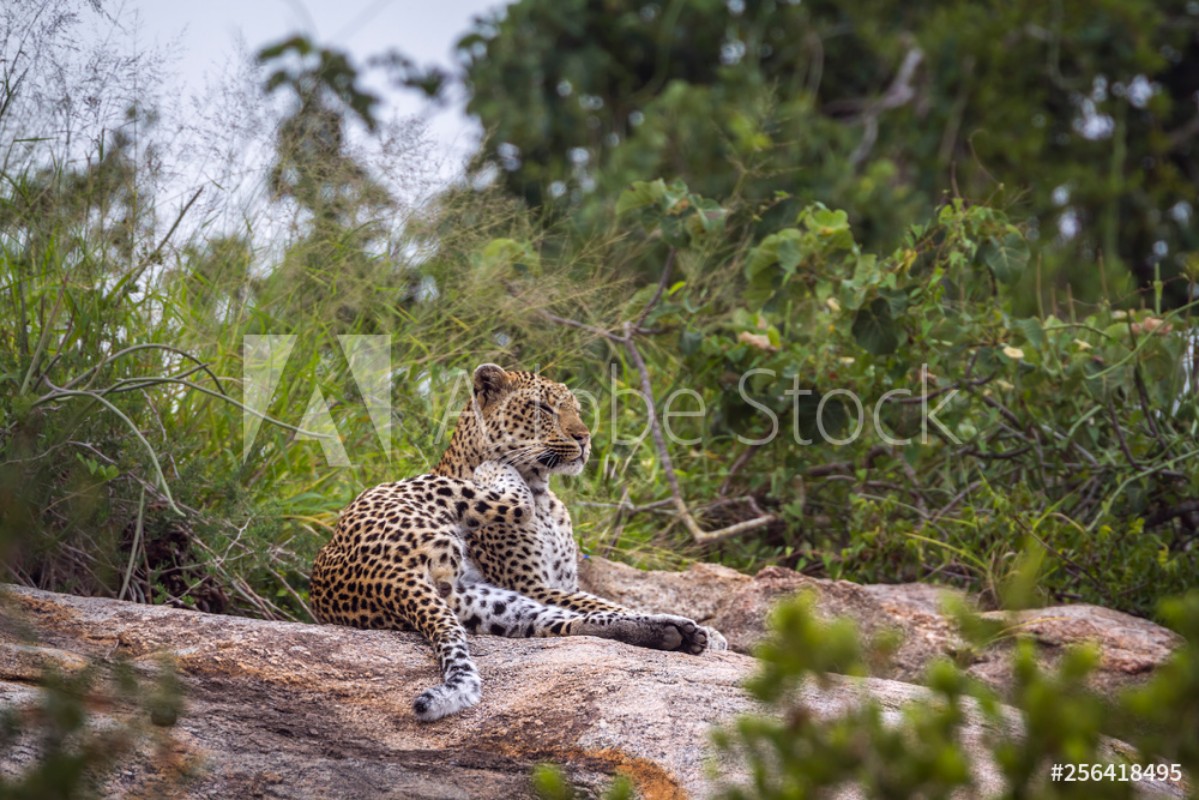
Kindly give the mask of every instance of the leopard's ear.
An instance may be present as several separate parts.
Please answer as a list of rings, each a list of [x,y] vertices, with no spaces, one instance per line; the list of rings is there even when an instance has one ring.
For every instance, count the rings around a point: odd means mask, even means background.
[[[484,363],[476,368],[473,377],[474,393],[481,406],[486,406],[503,394],[512,386],[512,376],[500,366],[492,363]]]

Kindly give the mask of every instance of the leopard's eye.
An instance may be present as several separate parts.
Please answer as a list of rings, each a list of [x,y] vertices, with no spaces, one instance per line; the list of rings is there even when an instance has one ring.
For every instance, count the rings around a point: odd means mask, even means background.
[[[554,409],[551,406],[544,402],[539,402],[538,405],[539,409],[551,415],[555,415],[556,413]]]

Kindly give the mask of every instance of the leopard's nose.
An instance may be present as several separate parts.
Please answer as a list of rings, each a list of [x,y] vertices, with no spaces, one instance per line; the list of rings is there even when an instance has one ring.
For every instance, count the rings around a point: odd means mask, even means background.
[[[572,436],[580,445],[585,444],[589,441],[590,435],[588,431],[576,432],[572,432]]]

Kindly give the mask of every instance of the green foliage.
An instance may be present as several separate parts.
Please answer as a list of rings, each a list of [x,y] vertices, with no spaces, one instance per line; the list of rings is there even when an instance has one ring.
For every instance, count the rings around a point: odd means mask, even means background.
[[[550,764],[544,764],[535,768],[532,777],[534,791],[540,800],[575,800],[579,795],[560,768]],[[632,783],[625,776],[617,776],[601,796],[601,800],[633,800],[636,796]]]
[[[728,788],[723,796],[731,798],[805,798],[848,781],[860,781],[868,796],[900,797],[905,796],[945,797],[971,781],[970,764],[955,739],[964,718],[965,680],[948,663],[938,662],[929,668],[929,684],[940,702],[905,707],[902,721],[887,720],[881,706],[869,700],[831,719],[803,707],[804,679],[814,677],[823,685],[842,680],[831,675],[865,675],[868,666],[854,624],[844,620],[826,624],[816,620],[809,595],[778,606],[772,618],[772,636],[757,653],[763,664],[748,686],[753,695],[781,714],[781,719],[749,716],[738,721],[733,729],[719,731],[714,738],[719,748],[745,759],[752,782],[743,788]]]
[[[0,241],[0,307],[16,323],[0,341],[0,518],[9,576],[23,583],[220,610],[304,619],[307,565],[345,502],[370,483],[425,471],[437,459],[465,396],[464,373],[484,359],[548,372],[586,395],[596,468],[564,488],[585,548],[659,566],[701,555],[747,569],[779,563],[814,574],[868,581],[936,580],[976,590],[997,605],[1029,542],[1043,563],[1027,603],[1083,599],[1143,614],[1196,583],[1197,396],[1181,369],[1192,337],[1192,307],[1167,310],[1165,283],[1152,301],[1121,292],[1113,274],[1107,297],[1087,304],[1044,278],[1047,257],[1005,211],[956,199],[931,206],[928,193],[831,192],[729,182],[730,170],[709,167],[696,184],[631,172],[594,192],[612,202],[576,208],[585,225],[532,213],[499,191],[448,191],[419,213],[405,214],[346,143],[351,125],[369,122],[371,103],[350,60],[301,38],[265,50],[264,90],[285,101],[266,181],[293,218],[292,228],[193,229],[193,204],[157,219],[155,174],[142,170],[134,137],[111,135],[90,161],[55,158],[54,141],[5,178],[0,211],[11,235]],[[762,92],[788,86],[818,124],[795,147],[857,145],[811,92],[867,95],[892,73],[877,62],[906,52],[875,24],[852,18],[842,40],[864,73],[850,81],[839,50],[817,87],[784,70],[780,46],[811,55],[814,40],[786,40],[766,54],[668,81],[644,103],[642,128],[687,132],[686,116],[654,118],[648,106],[708,92],[750,101],[754,70],[773,76]],[[358,334],[390,336],[392,431],[383,441],[338,337]],[[245,435],[243,339],[262,334],[296,336],[257,434]],[[808,4],[713,9],[738,35],[772,37],[778,18],[821,30],[832,10]],[[352,467],[333,467],[305,424],[306,409],[323,397]],[[525,54],[541,59],[537,4],[521,3],[479,46],[507,47],[510,24],[532,37]],[[750,150],[774,135],[718,104],[702,111]],[[648,381],[667,433],[664,450],[651,437],[639,391]],[[894,189],[872,156],[846,174]],[[664,32],[626,63],[656,71]],[[861,209],[887,214],[903,206],[886,237]],[[713,544],[694,535],[743,523],[754,525]],[[968,8],[954,4],[934,15],[945,33]],[[706,42],[711,21],[684,15],[678,22]],[[587,32],[593,11],[576,9],[561,22]],[[631,38],[652,22],[638,12],[620,23]],[[694,520],[677,517],[671,473]],[[667,151],[689,157],[703,149],[666,143]],[[610,151],[612,164],[635,151],[620,144]],[[645,375],[622,339],[627,329]]]
[[[888,247],[944,193],[1011,209],[1040,233],[1034,246],[1052,282],[1021,284],[1027,292],[1071,285],[1079,298],[1095,299],[1105,291],[1093,264],[1102,256],[1113,285],[1128,267],[1143,286],[1150,286],[1159,264],[1172,304],[1186,302],[1182,265],[1199,242],[1191,224],[1196,157],[1193,95],[1199,85],[1198,15],[1186,0],[1111,0],[1103,3],[985,2],[958,0],[927,9],[900,2],[873,3],[692,0],[668,3],[520,0],[479,21],[459,43],[469,110],[491,135],[478,161],[497,169],[506,190],[534,205],[575,213],[581,222],[595,222],[621,188],[650,174],[683,180],[705,196],[734,197],[756,212],[738,223],[770,227],[816,200],[845,209],[867,246]],[[1006,247],[994,251],[992,268],[1006,273]]]
[[[1199,651],[1199,591],[1163,603],[1162,614],[1183,637],[1183,644],[1150,682],[1113,698],[1096,696],[1087,681],[1098,662],[1098,653],[1088,645],[1069,649],[1053,671],[1039,666],[1033,641],[1021,639],[1011,655],[1014,683],[1006,702],[945,658],[930,663],[925,674],[926,695],[895,709],[873,698],[866,683],[859,698],[835,708],[813,702],[813,686],[846,688],[869,671],[874,657],[885,656],[895,643],[865,646],[851,621],[822,622],[814,615],[814,597],[804,594],[778,605],[771,618],[771,636],[758,648],[759,670],[746,686],[766,712],[745,716],[712,734],[715,747],[745,780],[719,775],[721,797],[730,800],[795,800],[833,796],[852,787],[867,797],[976,797],[982,788],[974,781],[982,762],[996,769],[1003,786],[994,798],[1134,797],[1137,782],[1127,777],[1146,773],[1185,780],[1199,769],[1199,683],[1195,682]],[[543,800],[576,797],[576,792],[559,769],[545,765],[534,771],[534,785]],[[1148,725],[1128,736],[1131,749],[1116,746],[1106,737],[1117,714],[1130,714]],[[992,627],[971,611],[956,609],[963,636],[980,644],[994,636]],[[1049,769],[1053,764],[1088,765],[1087,773],[1070,781],[1053,779]],[[963,736],[967,724],[982,729],[982,737]]]
[[[1056,315],[1024,316],[1015,312],[1031,258],[1019,231],[997,210],[955,202],[943,205],[932,221],[911,227],[898,249],[871,253],[857,243],[846,215],[817,204],[800,211],[791,225],[732,247],[666,233],[678,225],[678,209],[706,206],[686,186],[638,183],[618,201],[652,241],[661,238],[677,247],[682,279],[648,319],[678,329],[677,350],[656,368],[667,388],[684,376],[709,412],[700,448],[675,453],[676,465],[692,479],[684,493],[699,498],[739,488],[780,519],[765,535],[723,548],[726,558],[747,566],[781,559],[797,567],[860,580],[963,578],[993,599],[1016,567],[1015,554],[1028,539],[1045,554],[1039,599],[1079,598],[1150,615],[1159,597],[1191,588],[1196,572],[1187,499],[1199,480],[1195,464],[1196,406],[1182,369],[1191,311],[1124,310],[1070,303]],[[759,466],[739,472],[714,464],[715,454],[740,453]]]
[[[1180,598],[1171,598],[1163,602],[1161,612],[1163,621],[1186,639],[1187,645],[1176,653],[1147,686],[1129,693],[1123,700],[1124,708],[1133,718],[1147,725],[1149,732],[1145,733],[1145,749],[1160,756],[1163,761],[1183,763],[1193,777],[1199,774],[1199,739],[1194,732],[1199,729],[1199,647],[1199,592],[1193,591]]]
[[[747,783],[726,785],[721,796],[734,800],[822,797],[850,784],[860,786],[867,797],[951,797],[973,788],[974,763],[984,753],[997,766],[1006,784],[1000,797],[1132,797],[1135,783],[1113,780],[1053,781],[1048,773],[1051,764],[1099,764],[1126,771],[1159,763],[1178,764],[1193,777],[1199,764],[1194,755],[1199,733],[1193,717],[1199,696],[1192,674],[1198,647],[1199,593],[1192,592],[1184,600],[1170,601],[1163,610],[1185,636],[1185,644],[1145,688],[1129,690],[1115,702],[1152,718],[1162,727],[1133,741],[1135,753],[1115,753],[1102,737],[1109,704],[1089,691],[1085,681],[1097,662],[1097,653],[1084,647],[1069,651],[1054,672],[1038,667],[1031,642],[1021,642],[1013,656],[1014,689],[1009,700],[1022,725],[1014,727],[995,695],[945,660],[930,664],[926,677],[928,696],[905,705],[897,715],[864,692],[862,700],[843,710],[812,708],[804,690],[808,680],[846,682],[828,673],[864,672],[852,623],[822,624],[814,619],[809,599],[786,602],[775,611],[772,636],[757,653],[763,664],[749,688],[771,713],[743,718],[715,735],[717,748],[746,765]],[[987,725],[982,752],[970,749],[962,735],[964,724],[972,720]],[[1167,712],[1161,701],[1173,702],[1178,714]]]
[[[467,394],[469,369],[484,360],[544,371],[578,390],[594,435],[594,468],[562,489],[585,549],[659,567],[700,555],[749,570],[775,563],[831,578],[947,582],[978,592],[983,604],[1012,608],[1083,599],[1162,619],[1182,631],[1189,644],[1150,686],[1116,705],[1143,751],[1195,767],[1195,672],[1194,598],[1160,604],[1196,586],[1199,395],[1185,368],[1194,351],[1193,307],[1178,302],[1172,261],[1161,262],[1151,296],[1129,294],[1113,255],[1134,266],[1158,239],[1175,255],[1195,246],[1169,209],[1186,195],[1179,176],[1194,173],[1183,105],[1194,16],[1179,4],[943,4],[932,14],[884,5],[862,14],[837,3],[687,2],[658,5],[524,2],[464,40],[472,109],[495,133],[482,158],[500,164],[500,187],[446,191],[420,211],[407,210],[349,144],[354,124],[371,134],[374,102],[347,56],[295,37],[262,52],[264,92],[284,101],[263,183],[291,225],[260,224],[224,195],[197,221],[197,191],[179,209],[156,207],[161,175],[145,168],[155,115],[137,105],[82,158],[6,117],[24,85],[7,73],[0,127],[30,147],[5,165],[0,193],[0,316],[15,323],[0,331],[0,548],[7,579],[46,588],[280,618],[305,619],[307,568],[343,506],[365,486],[426,471],[439,457]],[[978,692],[946,663],[929,672],[935,703],[903,711],[903,727],[867,706],[828,724],[792,705],[804,675],[859,674],[895,643],[860,644],[849,627],[821,628],[800,605],[783,609],[755,691],[787,712],[776,722],[749,721],[725,742],[745,752],[764,792],[787,780],[805,791],[852,777],[880,794],[944,796],[967,780],[957,733]],[[1093,754],[1105,721],[1084,691],[1086,653],[1045,675],[1018,649],[1016,701],[1030,737],[993,743],[1015,793],[1039,791],[1045,759]],[[256,435],[247,435],[247,336],[294,336]],[[390,432],[384,434],[339,336],[388,335]],[[323,402],[352,466],[332,466],[305,413]],[[170,686],[150,694],[150,721],[166,726],[181,712]],[[1090,114],[1112,116],[1110,142],[1074,127]],[[1140,75],[1162,87],[1140,106],[1128,94]],[[1076,237],[1050,235],[1067,211],[1081,224]],[[663,443],[651,434],[643,387],[650,387]],[[994,628],[962,612],[966,632],[993,638]],[[563,797],[563,782],[542,771],[539,790]],[[405,83],[438,83],[398,60]],[[1182,296],[1193,297],[1199,273],[1189,258]],[[922,66],[895,82],[918,45]]]
[[[48,668],[43,674],[36,704],[15,703],[0,710],[0,754],[11,767],[14,751],[36,752],[37,758],[22,770],[12,770],[0,777],[0,798],[7,800],[61,800],[102,796],[103,782],[139,742],[154,736],[152,727],[172,727],[182,707],[181,689],[171,664],[164,662],[156,679],[140,679],[126,663],[118,662],[107,670],[94,665],[68,675]],[[88,706],[102,706],[120,710],[115,719],[97,722]],[[164,776],[174,768],[166,766]]]

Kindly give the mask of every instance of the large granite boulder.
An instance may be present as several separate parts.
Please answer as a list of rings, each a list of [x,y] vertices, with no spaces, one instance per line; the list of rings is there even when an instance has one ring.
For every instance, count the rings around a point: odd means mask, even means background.
[[[767,634],[769,613],[779,601],[807,591],[814,595],[816,612],[826,618],[849,617],[867,637],[891,631],[899,634],[901,645],[881,677],[919,683],[930,660],[947,655],[965,666],[968,671],[1003,694],[1010,684],[1009,653],[1013,637],[1008,636],[981,650],[967,646],[957,634],[954,623],[942,612],[942,601],[948,593],[967,600],[960,591],[926,584],[870,585],[813,578],[785,568],[768,567],[751,577],[722,566],[698,563],[681,572],[644,571],[594,556],[581,562],[580,577],[584,589],[646,611],[687,615],[724,633],[732,650],[748,654]],[[1067,645],[1091,642],[1099,647],[1101,661],[1091,680],[1095,690],[1105,693],[1144,682],[1167,659],[1181,641],[1175,633],[1147,620],[1097,606],[1081,604],[1022,611],[1010,616],[1002,612],[986,612],[982,616],[1003,621],[1009,633],[1023,632],[1035,640],[1042,662],[1052,667]]]
[[[266,621],[7,587],[0,594],[0,708],[16,708],[32,719],[47,666],[68,675],[92,664],[128,663],[145,680],[161,669],[164,658],[173,662],[183,689],[184,708],[173,726],[148,729],[105,780],[102,793],[107,797],[263,798],[531,798],[530,773],[539,762],[560,763],[574,782],[593,795],[617,773],[631,777],[644,800],[709,797],[714,790],[709,767],[728,778],[738,778],[737,764],[715,762],[709,731],[743,713],[758,710],[741,685],[757,669],[753,658],[734,652],[693,656],[652,651],[594,638],[523,640],[471,637],[485,683],[483,702],[463,713],[432,724],[418,723],[410,709],[413,697],[438,679],[430,649],[417,635]],[[870,696],[881,704],[887,718],[899,722],[902,707],[927,696],[923,688],[893,679],[835,679],[804,687],[799,698],[815,716],[833,715]],[[981,715],[970,711],[963,733],[981,796],[993,796],[1002,786],[983,742],[991,729]],[[146,715],[142,707],[99,684],[86,699],[94,727],[115,726]],[[27,734],[2,753],[0,773],[17,775],[38,757],[40,742]],[[1182,796],[1177,786],[1142,784],[1145,793]],[[665,581],[681,603],[682,578]],[[742,589],[764,584],[744,578]]]

